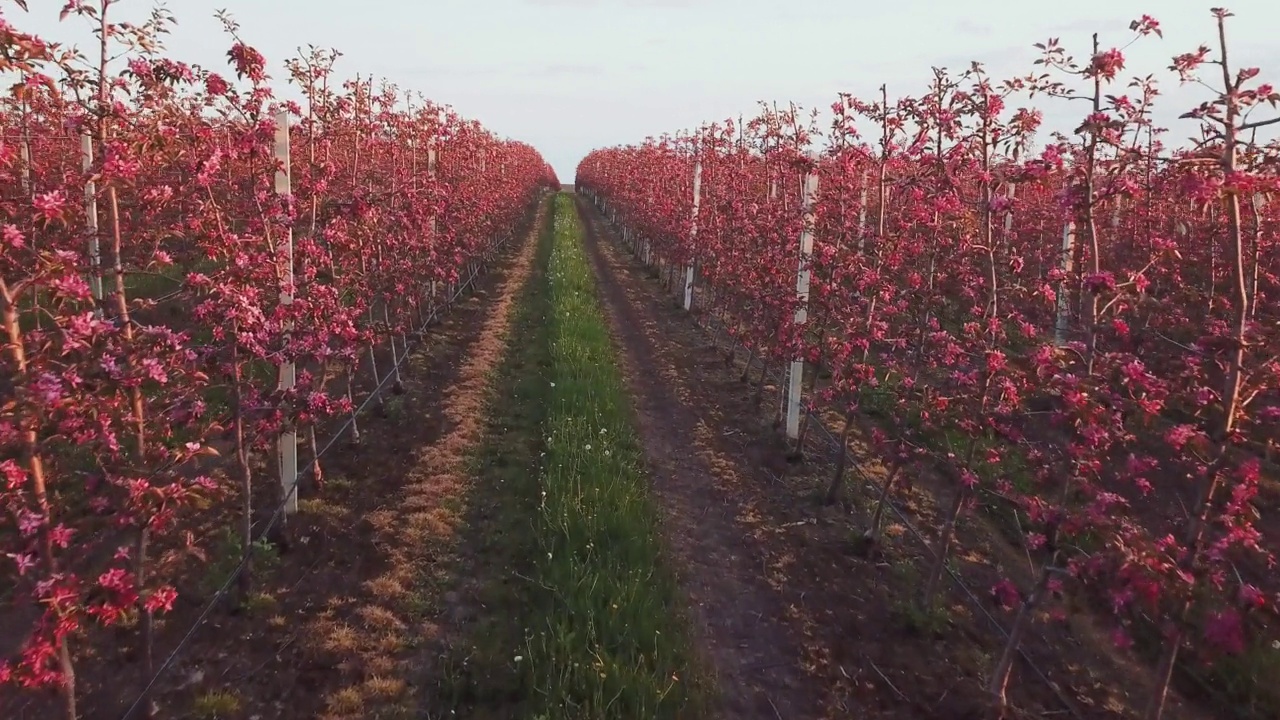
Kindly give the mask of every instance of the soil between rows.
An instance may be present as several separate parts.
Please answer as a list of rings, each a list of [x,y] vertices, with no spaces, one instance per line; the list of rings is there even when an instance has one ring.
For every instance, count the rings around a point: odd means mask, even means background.
[[[768,464],[770,453],[763,447],[753,453],[725,454],[717,451],[713,437],[720,430],[698,412],[698,403],[686,390],[679,367],[674,365],[651,303],[615,254],[605,249],[589,207],[578,197],[577,207],[586,231],[585,242],[597,276],[598,289],[633,401],[651,479],[663,509],[667,538],[695,623],[693,634],[718,685],[721,709],[725,718],[762,719],[815,717],[819,689],[802,669],[803,657],[784,615],[782,600],[770,589],[761,570],[763,557],[756,541],[743,532],[736,519],[751,511],[735,488],[756,468]]]
[[[788,464],[786,447],[771,422],[778,388],[766,384],[763,403],[757,405],[740,379],[742,363],[726,368],[723,355],[647,269],[612,240],[599,213],[581,197],[578,206],[589,231],[587,238],[641,414],[641,430],[656,464],[655,483],[670,512],[670,541],[683,565],[710,663],[720,677],[726,717],[829,718],[984,718],[991,715],[983,683],[1001,646],[983,613],[991,613],[1007,627],[1011,618],[984,595],[1009,559],[985,537],[980,523],[966,523],[955,566],[986,607],[978,608],[951,592],[936,615],[924,615],[912,608],[928,549],[898,542],[905,528],[890,522],[883,551],[869,558],[857,549],[858,523],[846,508],[822,508],[816,500],[831,473],[830,455],[812,452],[804,464]],[[1040,681],[1024,663],[1017,664],[1009,693],[1015,717],[1132,718],[1144,698],[1143,671],[1117,652],[1109,655],[1079,623],[1041,619],[1028,648],[1049,682]],[[925,488],[916,489],[906,508],[928,535],[929,501]],[[1165,717],[1190,718],[1198,715],[1174,697]],[[760,697],[778,705],[762,713]],[[856,472],[875,474],[869,465]]]

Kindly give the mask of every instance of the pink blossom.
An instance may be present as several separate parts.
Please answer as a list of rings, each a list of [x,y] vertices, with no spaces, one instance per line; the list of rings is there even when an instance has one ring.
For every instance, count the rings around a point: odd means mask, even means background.
[[[41,193],[33,198],[32,203],[35,208],[43,219],[48,220],[54,220],[60,218],[65,206],[66,200],[60,189],[51,192]]]

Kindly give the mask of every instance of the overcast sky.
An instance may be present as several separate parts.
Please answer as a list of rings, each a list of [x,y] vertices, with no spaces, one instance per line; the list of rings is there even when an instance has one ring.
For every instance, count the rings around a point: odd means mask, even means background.
[[[758,100],[794,101],[807,108],[828,108],[841,90],[870,98],[884,82],[892,95],[917,94],[927,86],[932,65],[962,70],[970,60],[983,60],[996,78],[1029,71],[1037,53],[1031,45],[1054,35],[1078,58],[1087,57],[1090,33],[1099,31],[1104,48],[1128,41],[1128,22],[1147,12],[1161,21],[1165,39],[1147,38],[1131,48],[1124,77],[1150,73],[1166,78],[1163,119],[1168,123],[1204,96],[1195,87],[1181,88],[1165,69],[1171,56],[1215,39],[1210,3],[1193,0],[1081,0],[1047,3],[1008,0],[453,0],[171,0],[166,4],[180,22],[168,42],[171,57],[212,67],[224,67],[228,43],[212,13],[224,7],[241,23],[243,38],[266,55],[280,87],[286,83],[282,62],[308,43],[344,52],[338,68],[345,77],[373,74],[447,104],[498,133],[534,144],[553,165],[563,182],[571,182],[578,160],[592,148],[642,140],[646,136],[754,112]],[[1233,63],[1261,66],[1264,79],[1280,84],[1280,1],[1237,0],[1226,6],[1238,16],[1229,27]],[[55,41],[92,43],[83,19],[56,22],[62,0],[29,0],[30,15],[1,0],[9,22]],[[1048,101],[1046,117],[1060,127],[1079,118],[1077,104]],[[124,0],[112,10],[121,18],[140,19],[152,8],[151,0]]]

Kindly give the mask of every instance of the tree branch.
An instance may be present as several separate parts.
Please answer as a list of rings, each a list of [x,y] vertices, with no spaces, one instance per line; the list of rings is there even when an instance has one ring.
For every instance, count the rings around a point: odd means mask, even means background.
[[[1246,123],[1239,126],[1238,131],[1243,132],[1280,123],[1280,116],[1266,120]]]

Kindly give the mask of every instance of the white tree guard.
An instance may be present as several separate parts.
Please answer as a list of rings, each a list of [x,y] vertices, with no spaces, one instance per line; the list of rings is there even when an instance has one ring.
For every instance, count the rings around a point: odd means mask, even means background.
[[[280,434],[278,442],[279,465],[282,488],[285,495],[284,514],[289,515],[297,513],[298,503],[296,488],[298,478],[297,438],[295,429],[291,428]],[[275,177],[275,190],[278,195],[286,197],[292,195],[290,165],[289,113],[285,109],[277,113],[274,153],[278,165]],[[284,255],[283,262],[285,266],[281,275],[280,303],[285,306],[292,305],[294,298],[294,255],[292,226],[285,230],[283,241]],[[296,370],[293,361],[284,361],[279,366],[279,390],[286,391],[292,389],[296,381]]]
[[[865,248],[867,218],[868,172],[864,169],[861,175],[860,190],[858,226],[858,249],[859,253],[863,252]]]
[[[701,160],[696,160],[694,167],[693,179],[692,216],[692,223],[690,233],[690,242],[691,258],[685,269],[685,278],[683,307],[687,311],[691,309],[696,261],[696,253],[694,253],[697,237],[697,225],[701,196],[702,168]]]
[[[95,302],[94,316],[101,319],[103,314],[102,308],[104,293],[101,265],[96,182],[91,176],[86,182],[84,188],[84,202],[86,217],[86,227],[89,259],[90,263],[89,286]],[[80,140],[81,162],[82,169],[87,175],[93,167],[93,141],[88,129],[81,130]]]
[[[1069,322],[1069,314],[1070,308],[1068,287],[1073,270],[1075,239],[1075,221],[1068,221],[1063,228],[1060,266],[1063,274],[1063,279],[1058,288],[1057,307],[1057,315],[1055,329],[1055,346],[1060,347],[1065,346]]]
[[[802,202],[803,226],[799,241],[800,249],[796,287],[798,303],[794,318],[795,324],[799,327],[807,321],[807,308],[809,297],[810,275],[810,263],[812,254],[815,220],[815,209],[818,193],[818,174],[811,172],[804,177]],[[786,425],[786,431],[788,439],[797,440],[799,436],[803,371],[804,363],[803,358],[797,358],[792,362],[788,380]]]
[[[428,176],[432,181],[434,193],[434,184],[437,174],[437,152],[434,134],[428,141]],[[431,305],[433,311],[435,310],[437,303],[438,282],[433,278],[430,283]],[[433,214],[429,225],[432,247],[434,248],[436,244],[437,230],[437,217]]]
[[[21,169],[21,184],[23,195],[30,198],[32,185],[31,172],[31,154],[29,132],[24,124],[19,150]]]

